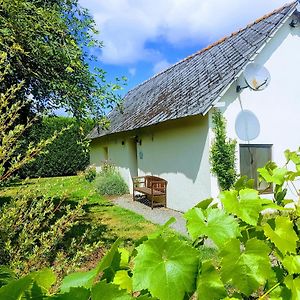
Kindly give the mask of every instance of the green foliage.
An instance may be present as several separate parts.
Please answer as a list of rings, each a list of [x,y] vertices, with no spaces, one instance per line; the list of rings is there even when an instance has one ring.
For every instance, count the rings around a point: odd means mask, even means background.
[[[6,265],[18,275],[24,275],[31,271],[51,266],[58,272],[64,269],[64,272],[77,266],[79,261],[83,260],[99,247],[99,243],[88,243],[88,232],[83,232],[80,237],[73,236],[72,231],[85,213],[82,206],[87,202],[85,201],[78,203],[68,202],[66,198],[51,198],[28,194],[11,200],[0,208],[0,258],[1,264]]]
[[[154,239],[150,239],[137,247],[137,255],[134,261],[135,262],[135,266],[133,270],[133,286],[134,290],[142,290],[147,289],[150,291],[151,295],[160,299],[166,299],[170,300],[175,299],[183,299],[186,292],[187,293],[191,293],[194,288],[194,279],[195,279],[198,266],[198,251],[190,246],[181,241],[179,241],[174,237],[166,239],[159,237]]]
[[[210,154],[211,169],[212,173],[216,175],[220,186],[222,190],[228,190],[234,185],[237,176],[236,172],[235,163],[236,159],[235,155],[236,141],[226,138],[226,121],[222,114],[218,109],[213,114],[212,118],[214,126],[215,139],[211,147]]]
[[[90,120],[80,124],[74,118],[60,117],[47,117],[38,122],[31,128],[24,144],[25,149],[29,143],[37,143],[41,140],[47,139],[52,136],[55,132],[60,132],[66,128],[69,130],[63,132],[59,137],[45,148],[44,153],[35,159],[35,161],[24,167],[20,173],[21,177],[51,177],[60,176],[75,175],[77,171],[81,171],[85,169],[89,162],[89,152],[88,144],[86,141],[86,135],[91,130],[93,125]]]
[[[218,245],[220,246],[224,244],[229,239],[238,237],[240,234],[238,223],[234,218],[225,212],[217,208],[211,208],[203,209],[196,207],[194,209],[189,211],[184,215],[187,220],[187,228],[192,239],[196,240],[197,238],[208,237]]]
[[[10,85],[23,81],[24,85],[18,94],[19,98],[25,100],[27,95],[31,95],[33,99],[31,106],[40,111],[51,109],[63,108],[77,117],[81,117],[89,113],[98,116],[104,115],[105,110],[115,102],[120,100],[113,92],[120,87],[118,83],[114,84],[106,82],[105,73],[101,68],[97,58],[90,54],[97,52],[102,46],[101,42],[97,42],[95,38],[97,32],[94,21],[88,11],[80,6],[78,0],[59,0],[51,1],[29,0],[1,0],[0,21],[0,53],[6,57],[6,63],[10,63],[12,68],[6,83]],[[88,62],[92,62],[95,67],[95,71],[91,71]]]
[[[96,169],[96,167],[94,166],[89,166],[85,169],[84,174],[85,180],[88,180],[86,181],[91,182],[95,180],[97,174]]]
[[[247,180],[243,180],[238,190],[222,191],[219,197],[225,209],[217,209],[213,204],[212,198],[186,212],[187,226],[193,241],[193,245],[175,236],[166,236],[164,231],[174,220],[169,220],[161,231],[143,238],[131,253],[118,248],[119,240],[114,244],[112,248],[94,269],[84,272],[71,274],[66,277],[61,288],[61,293],[51,298],[63,300],[70,299],[70,295],[79,287],[84,299],[118,299],[122,300],[137,299],[183,300],[188,299],[246,299],[269,299],[298,300],[300,296],[300,236],[299,231],[300,208],[296,202],[291,208],[285,207],[286,198],[281,200],[280,205],[276,203],[277,192],[282,192],[278,186],[272,200],[262,199],[255,190],[249,189]],[[11,289],[11,295],[32,299],[29,292],[32,286],[38,287],[43,284],[44,276],[38,276],[39,281],[31,274],[26,277],[10,282],[0,288],[0,294],[7,295]],[[283,181],[274,176],[275,167],[270,168],[269,163],[261,174],[265,174],[265,169],[272,173],[268,179],[283,185],[292,178],[298,180],[297,162],[293,157],[294,170],[286,169]],[[202,257],[198,245],[199,240],[209,240],[215,244],[216,258]],[[36,289],[44,299],[50,299],[47,289]],[[264,208],[272,208],[272,213],[264,214]],[[300,162],[300,153],[296,154]]]
[[[11,71],[10,65],[4,65],[3,58],[0,53],[0,86],[2,86],[0,93],[0,175],[0,185],[5,184],[19,170],[27,164],[35,160],[37,156],[41,154],[45,149],[48,146],[54,141],[59,134],[55,131],[45,139],[41,139],[35,143],[28,143],[27,147],[23,149],[23,144],[21,140],[23,136],[33,124],[34,119],[28,119],[26,125],[22,124],[21,119],[22,110],[26,106],[23,102],[16,98],[17,92],[23,89],[23,83],[19,83],[15,85],[7,85],[8,75]],[[62,133],[66,130],[67,129],[63,129]]]
[[[103,165],[105,166],[98,175],[96,179],[96,187],[98,192],[102,195],[120,195],[124,194],[129,193],[129,190],[127,185],[122,177],[118,171],[110,164],[105,163],[107,164]]]

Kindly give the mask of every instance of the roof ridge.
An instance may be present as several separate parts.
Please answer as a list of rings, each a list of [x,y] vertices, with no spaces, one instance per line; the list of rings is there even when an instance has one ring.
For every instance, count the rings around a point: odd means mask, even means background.
[[[212,48],[222,43],[227,40],[231,37],[235,36],[241,32],[254,25],[268,18],[286,8],[290,6],[298,4],[298,0],[285,4],[279,8],[276,9],[271,12],[266,14],[261,17],[250,23],[244,27],[232,33],[231,34],[221,38],[215,42],[196,52],[186,57],[171,65],[171,66],[147,79],[136,86],[127,93],[124,98],[133,91],[155,78],[162,74],[163,74],[178,65],[186,61],[191,59],[196,56],[202,54]]]

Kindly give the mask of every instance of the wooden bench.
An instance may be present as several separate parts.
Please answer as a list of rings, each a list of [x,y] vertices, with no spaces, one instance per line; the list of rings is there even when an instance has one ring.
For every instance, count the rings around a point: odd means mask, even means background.
[[[162,206],[166,207],[167,181],[159,177],[153,176],[144,176],[140,177],[134,177],[132,178],[133,182],[133,201],[137,200],[136,199],[136,192],[146,195],[146,196],[151,202],[151,206],[152,210],[154,208],[152,207],[164,205]]]

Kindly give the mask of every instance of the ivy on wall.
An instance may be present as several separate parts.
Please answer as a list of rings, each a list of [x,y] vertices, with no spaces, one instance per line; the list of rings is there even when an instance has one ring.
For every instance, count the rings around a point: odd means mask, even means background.
[[[214,127],[213,132],[214,130],[215,137],[210,150],[210,156],[211,170],[213,174],[217,177],[219,185],[222,190],[228,190],[232,187],[235,182],[237,177],[236,170],[236,140],[228,139],[226,133],[226,120],[222,114],[219,110],[215,110],[212,116],[212,119]]]

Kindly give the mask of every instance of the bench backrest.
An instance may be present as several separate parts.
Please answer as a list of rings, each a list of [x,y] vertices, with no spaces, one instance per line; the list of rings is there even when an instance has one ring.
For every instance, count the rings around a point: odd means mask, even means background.
[[[167,181],[164,179],[159,177],[147,175],[146,177],[145,175],[145,187],[152,188],[156,190],[161,192],[166,193],[166,189]]]

